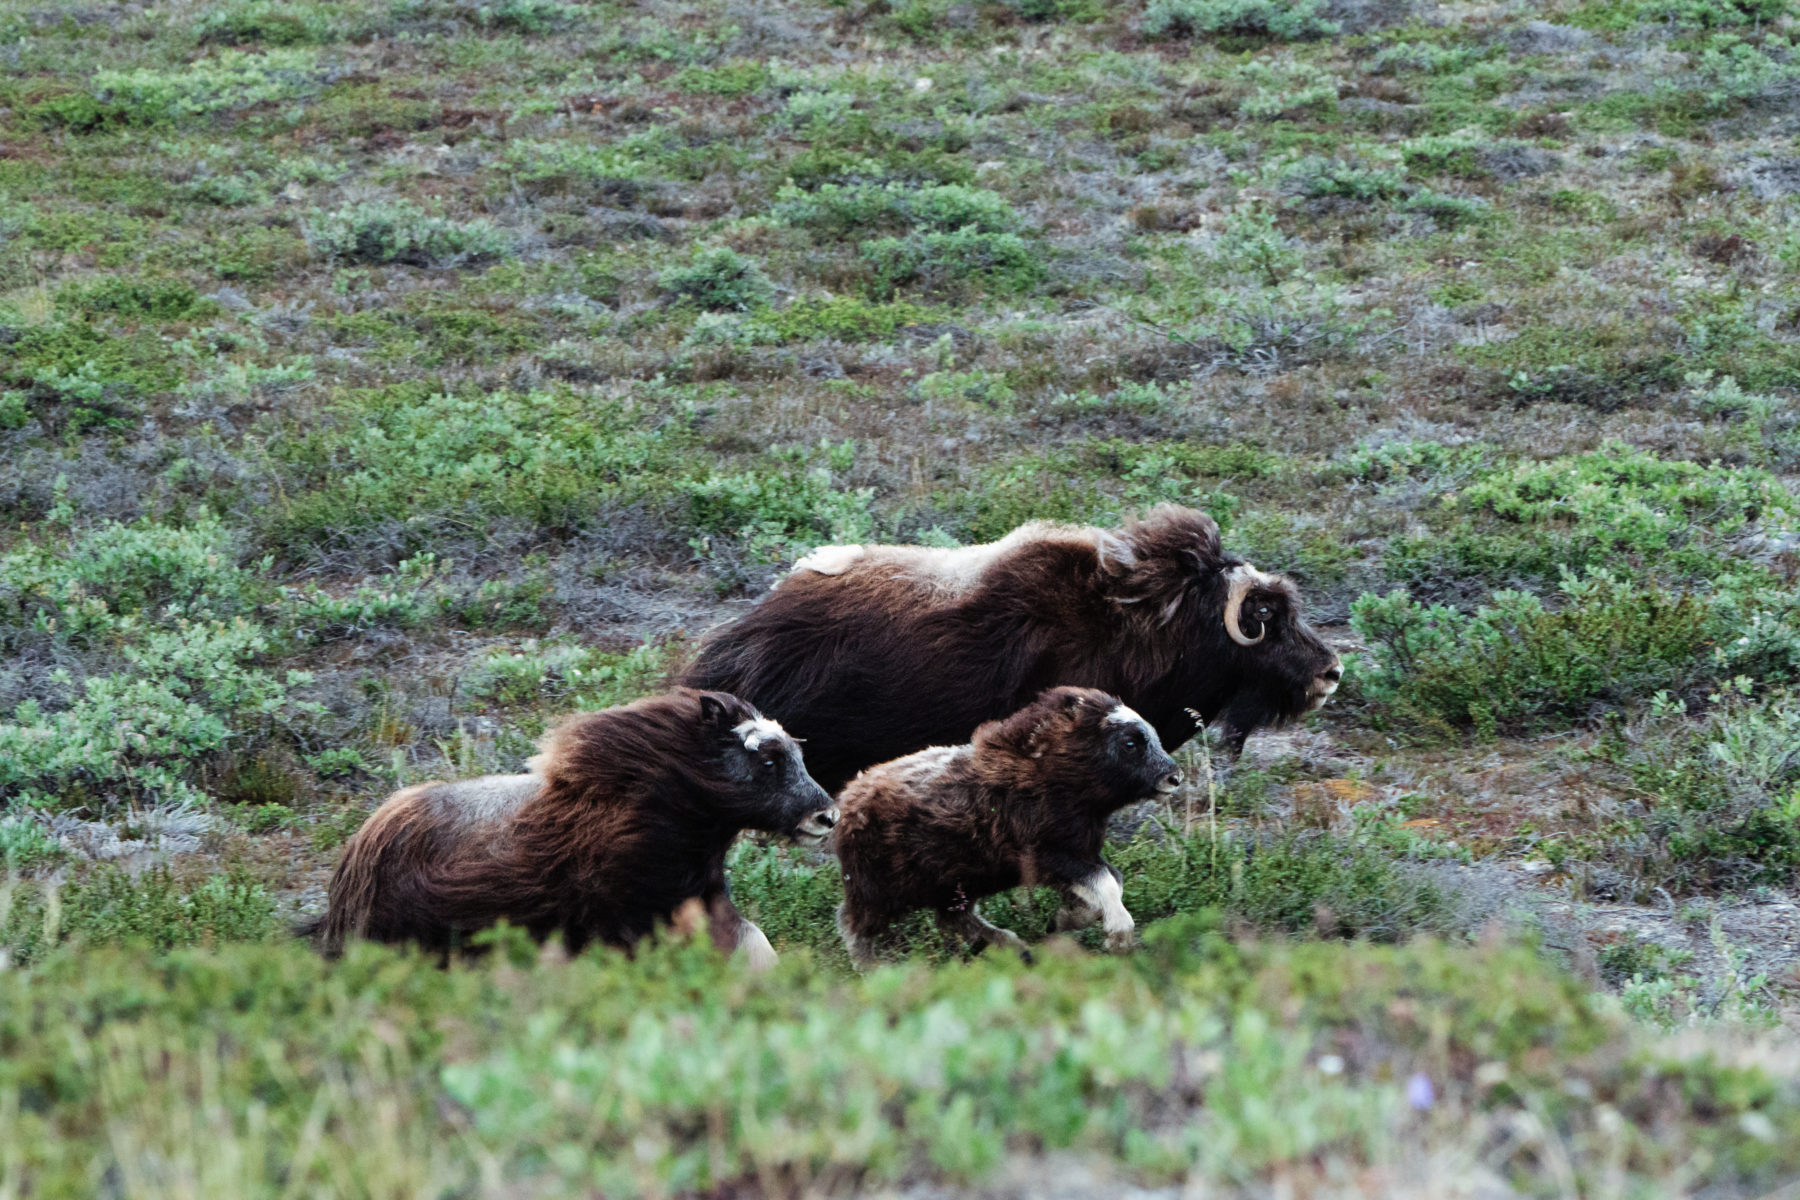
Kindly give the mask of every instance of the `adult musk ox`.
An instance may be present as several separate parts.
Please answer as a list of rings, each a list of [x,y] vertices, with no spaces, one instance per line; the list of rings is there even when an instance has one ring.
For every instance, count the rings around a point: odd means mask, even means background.
[[[505,918],[541,940],[559,934],[571,952],[594,940],[627,948],[662,922],[686,922],[703,910],[713,942],[726,953],[742,946],[753,966],[772,964],[775,955],[759,929],[739,914],[727,895],[723,859],[742,829],[822,837],[837,820],[830,797],[808,776],[797,745],[778,724],[729,694],[683,689],[612,709],[573,716],[546,737],[526,774],[413,786],[388,797],[352,838],[330,884],[328,910],[317,930],[323,950],[336,953],[351,936],[453,949],[476,931]]]
[[[1101,856],[1108,816],[1129,803],[1178,788],[1181,777],[1150,724],[1115,697],[1090,688],[1054,688],[1014,715],[979,726],[971,744],[924,750],[861,772],[841,791],[834,847],[842,868],[845,898],[839,913],[840,932],[859,967],[872,962],[875,937],[900,917],[919,908],[935,910],[940,928],[963,935],[975,946],[1006,945],[1030,958],[1016,934],[986,922],[975,909],[977,900],[1022,885],[1048,885],[1063,891],[1067,905],[1058,916],[1059,929],[1102,920],[1110,950],[1130,946],[1135,923],[1121,902],[1120,878]]]
[[[830,546],[805,557],[750,612],[710,634],[681,680],[689,686],[724,689],[752,701],[805,741],[809,770],[834,792],[861,768],[930,746],[963,742],[978,724],[1015,711],[1047,687],[1060,684],[1095,687],[1117,695],[1149,721],[1170,750],[1193,736],[1197,717],[1219,728],[1234,755],[1252,730],[1299,716],[1325,702],[1342,674],[1339,659],[1302,619],[1296,588],[1222,550],[1216,523],[1196,510],[1166,504],[1116,531],[1039,522],[1024,525],[996,543],[951,549],[893,546]]]

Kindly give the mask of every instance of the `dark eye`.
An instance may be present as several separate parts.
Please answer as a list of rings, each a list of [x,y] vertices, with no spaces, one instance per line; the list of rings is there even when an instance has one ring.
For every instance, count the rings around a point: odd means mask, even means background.
[[[1252,614],[1258,621],[1266,622],[1272,619],[1275,613],[1273,606],[1267,603],[1263,603],[1258,605],[1252,610]]]
[[[1130,736],[1126,736],[1122,742],[1123,747],[1128,750],[1134,750],[1138,748],[1140,742],[1134,737]]]
[[[760,765],[763,770],[773,770],[777,764],[777,760],[771,756],[766,756],[761,759]]]

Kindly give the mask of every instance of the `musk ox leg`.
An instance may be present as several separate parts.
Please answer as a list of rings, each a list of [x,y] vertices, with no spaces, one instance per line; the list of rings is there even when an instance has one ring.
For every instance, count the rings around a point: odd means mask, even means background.
[[[1115,953],[1129,950],[1134,944],[1135,921],[1122,903],[1122,888],[1119,880],[1108,866],[1101,865],[1087,879],[1069,886],[1069,893],[1086,905],[1099,910],[1108,950]]]
[[[941,930],[960,934],[977,952],[989,945],[999,946],[1014,951],[1029,965],[1033,960],[1031,951],[1024,941],[1013,932],[988,922],[972,907],[959,911],[939,911],[937,920]]]
[[[778,957],[766,936],[752,921],[744,920],[739,932],[737,953],[743,956],[746,966],[752,971],[765,971],[776,965]]]
[[[859,928],[859,923],[852,917],[847,904],[840,904],[837,913],[837,926],[855,968],[859,971],[867,970],[876,965],[875,938],[879,930]]]

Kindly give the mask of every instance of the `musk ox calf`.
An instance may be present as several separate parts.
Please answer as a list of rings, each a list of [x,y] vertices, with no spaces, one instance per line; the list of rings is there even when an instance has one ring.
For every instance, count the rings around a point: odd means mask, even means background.
[[[948,549],[896,546],[831,546],[807,556],[744,616],[710,634],[681,682],[743,695],[803,740],[813,776],[834,792],[861,768],[930,746],[963,742],[980,723],[1017,711],[1046,687],[1063,684],[1105,689],[1144,715],[1170,750],[1192,737],[1200,720],[1217,726],[1234,756],[1252,730],[1292,719],[1323,704],[1342,675],[1338,657],[1302,619],[1296,588],[1222,550],[1216,523],[1196,510],[1165,504],[1118,531],[1038,522],[1025,525],[993,544]]]
[[[323,950],[336,953],[351,936],[452,950],[471,934],[504,918],[542,940],[558,934],[572,952],[594,940],[627,949],[661,922],[687,923],[703,912],[713,941],[724,953],[742,947],[754,967],[771,964],[775,955],[759,929],[740,915],[728,897],[723,860],[732,841],[745,828],[820,838],[836,823],[836,812],[828,795],[809,777],[796,744],[779,725],[732,695],[683,689],[612,709],[573,716],[546,737],[527,774],[418,785],[398,791],[379,807],[350,841],[330,884],[328,911],[317,929]]]
[[[895,920],[916,909],[934,909],[941,929],[962,934],[975,948],[1002,944],[1030,957],[1018,935],[984,921],[975,908],[979,899],[1023,885],[1057,887],[1067,902],[1056,923],[1066,930],[1101,919],[1110,950],[1129,947],[1135,923],[1121,902],[1120,876],[1101,857],[1107,818],[1126,804],[1177,788],[1181,777],[1150,724],[1114,696],[1092,689],[1063,687],[1046,691],[1038,700],[1010,717],[979,726],[971,744],[924,750],[860,773],[839,795],[840,820],[834,836],[845,892],[838,926],[858,967],[872,963],[875,938]]]

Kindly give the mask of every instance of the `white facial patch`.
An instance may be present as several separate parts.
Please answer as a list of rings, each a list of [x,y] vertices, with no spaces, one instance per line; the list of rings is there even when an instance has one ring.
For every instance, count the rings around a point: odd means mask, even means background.
[[[746,750],[754,754],[766,743],[779,740],[785,737],[785,730],[775,721],[766,717],[760,717],[740,723],[733,731],[740,737]]]
[[[1159,737],[1154,729],[1138,714],[1128,706],[1120,704],[1105,716],[1103,723],[1131,726],[1137,726],[1151,746],[1161,750]]]

